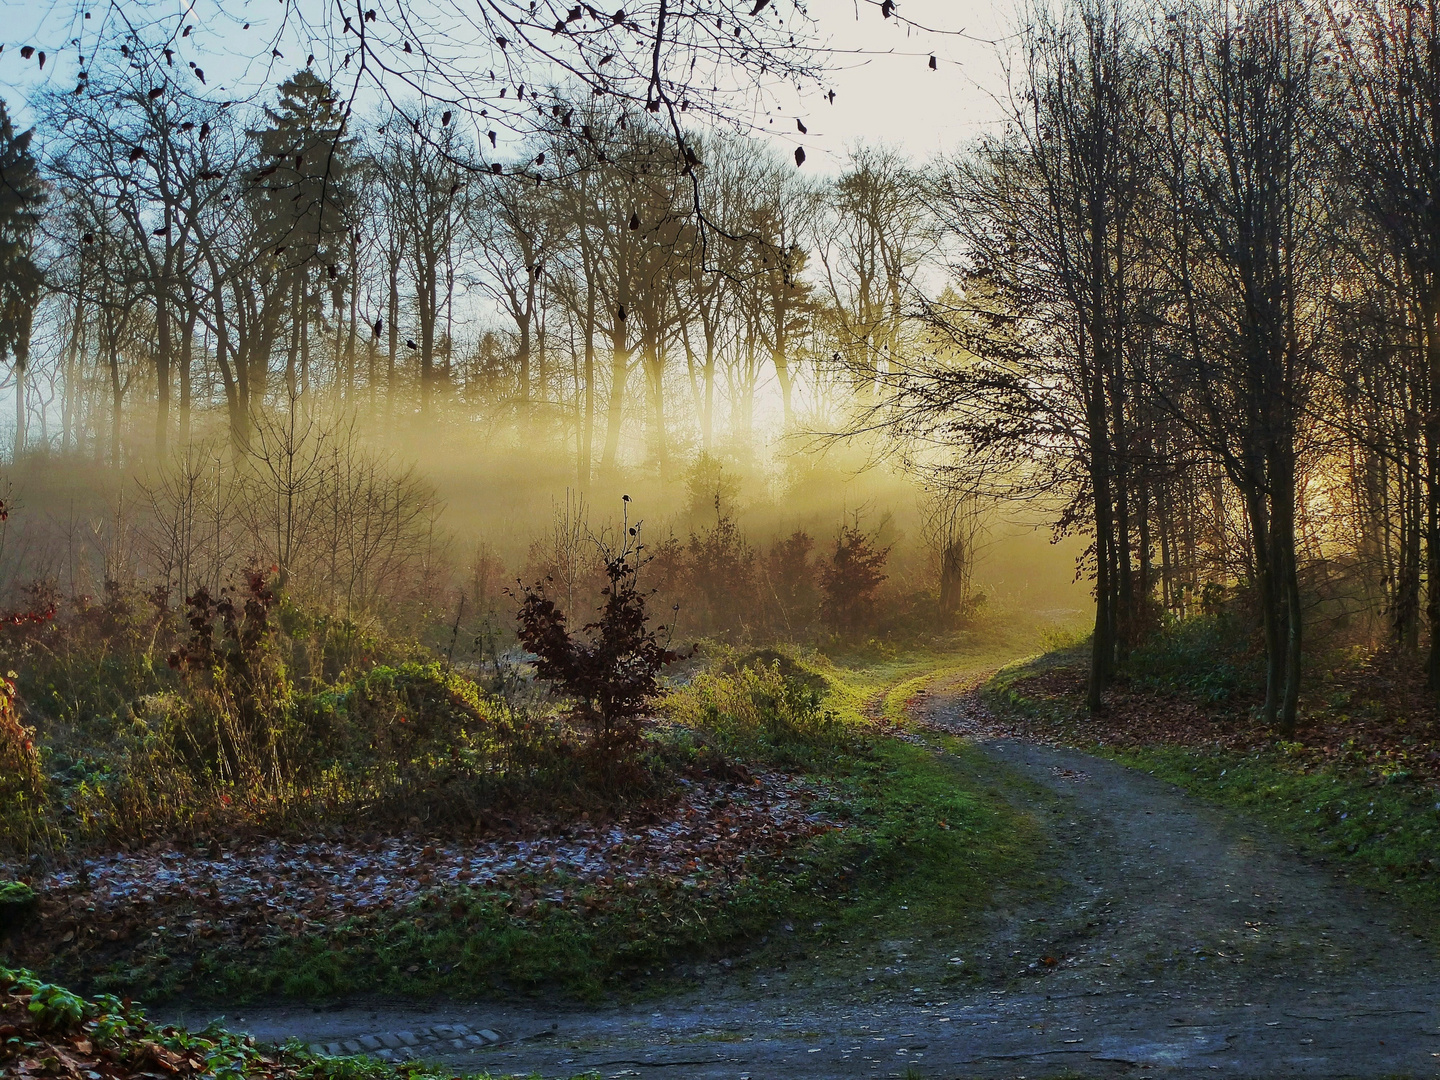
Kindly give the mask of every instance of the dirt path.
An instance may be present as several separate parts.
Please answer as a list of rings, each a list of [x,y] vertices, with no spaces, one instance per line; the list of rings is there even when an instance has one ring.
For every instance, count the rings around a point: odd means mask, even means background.
[[[925,984],[951,957],[911,954],[914,943],[894,941],[891,973],[913,978],[912,992],[877,995],[864,974],[754,973],[717,977],[702,991],[656,1004],[592,1010],[520,1005],[244,1009],[228,1020],[260,1037],[369,1049],[441,1059],[459,1069],[562,1077],[593,1069],[606,1077],[780,1078],[916,1075],[935,1078],[1072,1076],[1391,1077],[1440,1075],[1440,989],[1433,950],[1387,916],[1380,904],[1236,820],[1151,777],[1085,754],[1006,738],[964,692],[930,694],[920,712],[933,724],[973,736],[1002,768],[1012,798],[1048,825],[1063,886],[1041,908],[1000,913],[987,945],[958,958],[987,974],[980,987],[949,998]],[[174,1019],[201,1024],[211,1016],[191,1013]]]

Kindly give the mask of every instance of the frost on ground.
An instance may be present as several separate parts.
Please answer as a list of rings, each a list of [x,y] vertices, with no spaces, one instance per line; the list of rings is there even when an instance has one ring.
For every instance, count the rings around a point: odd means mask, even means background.
[[[721,895],[799,842],[840,825],[814,809],[821,789],[804,779],[773,772],[754,775],[748,783],[682,781],[680,796],[664,806],[641,806],[605,823],[581,819],[496,839],[445,839],[413,834],[383,838],[251,839],[226,846],[156,844],[144,850],[107,853],[34,880],[43,897],[41,931],[33,934],[19,959],[33,965],[62,952],[80,953],[145,934],[195,942],[218,937],[249,940],[256,933],[300,935],[337,927],[352,917],[403,908],[431,893],[463,886],[495,888],[507,894],[510,913],[523,918],[540,905],[569,905],[601,893],[655,883]]]

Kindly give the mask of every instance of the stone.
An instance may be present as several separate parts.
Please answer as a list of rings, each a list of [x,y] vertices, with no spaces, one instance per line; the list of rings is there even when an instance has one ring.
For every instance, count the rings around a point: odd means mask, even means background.
[[[438,1025],[432,1029],[436,1036],[447,1039],[455,1038],[456,1030],[453,1026],[447,1025]]]
[[[400,1048],[402,1045],[401,1041],[393,1034],[380,1034],[379,1038],[384,1047],[393,1050]]]
[[[355,1040],[346,1040],[342,1045],[347,1054],[359,1054],[361,1051],[361,1046],[359,1042]]]
[[[342,1052],[342,1046],[338,1043],[328,1043],[325,1048],[326,1053],[331,1056],[339,1056]]]
[[[375,1056],[379,1059],[388,1062],[395,1060],[394,1050],[389,1049],[381,1049]]]
[[[456,1038],[450,1041],[451,1046],[456,1049],[466,1049],[467,1044],[463,1038]]]
[[[315,1055],[322,1055],[326,1053],[324,1045],[318,1044],[310,1044],[308,1048],[310,1052]]]
[[[499,1034],[489,1029],[481,1029],[479,1032],[480,1036],[489,1042],[493,1043],[497,1043],[501,1040]]]
[[[485,1045],[485,1041],[481,1036],[474,1034],[469,1034],[464,1037],[465,1041],[473,1045]]]
[[[470,1029],[465,1024],[454,1025],[454,1031],[461,1036],[467,1035],[470,1033]]]
[[[395,1036],[405,1047],[412,1047],[418,1045],[419,1041],[414,1032],[410,1031],[395,1032]]]
[[[367,1051],[375,1051],[380,1049],[383,1045],[380,1039],[374,1035],[365,1035],[358,1040],[359,1044]]]

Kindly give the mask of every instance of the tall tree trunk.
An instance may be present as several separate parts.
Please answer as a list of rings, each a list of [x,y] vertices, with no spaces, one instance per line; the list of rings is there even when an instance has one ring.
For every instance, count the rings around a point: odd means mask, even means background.
[[[291,312],[292,316],[286,362],[286,390],[291,403],[299,396],[298,368],[301,328],[303,318],[300,297],[302,289],[300,277],[296,271],[291,284]]]
[[[1093,713],[1102,709],[1102,693],[1112,679],[1114,661],[1114,603],[1112,573],[1114,562],[1114,532],[1109,449],[1109,426],[1106,422],[1103,372],[1097,366],[1088,395],[1087,412],[1089,463],[1095,525],[1096,582],[1095,587],[1096,613],[1086,707]]]
[[[179,434],[181,447],[188,446],[191,436],[193,340],[198,316],[198,306],[192,302],[187,301],[186,320],[183,327],[179,363],[180,411],[180,425]]]
[[[393,418],[396,398],[399,298],[399,256],[393,254],[389,264],[388,297],[387,317],[388,321],[386,410],[387,418]]]
[[[1263,480],[1253,473],[1246,478],[1244,497],[1251,528],[1256,590],[1259,598],[1266,655],[1266,693],[1262,710],[1263,719],[1266,727],[1274,727],[1284,692],[1286,659],[1280,597],[1274,560],[1275,547],[1271,535],[1271,525]]]
[[[1426,521],[1426,612],[1430,635],[1430,649],[1426,664],[1428,686],[1437,703],[1440,703],[1440,295],[1431,295],[1425,312],[1427,376],[1427,406],[1424,425],[1426,466],[1425,471]]]
[[[587,280],[586,308],[583,325],[583,411],[579,432],[578,461],[578,478],[580,491],[587,490],[591,479],[594,436],[595,402],[595,375],[594,350],[596,327],[596,300],[595,287],[592,282]]]
[[[26,425],[28,402],[28,395],[26,383],[27,365],[23,358],[23,348],[16,344],[13,367],[15,386],[16,417],[14,443],[12,456],[15,463],[19,462],[23,455],[27,436]]]
[[[1288,739],[1294,737],[1298,721],[1298,699],[1302,674],[1303,614],[1298,578],[1296,523],[1296,485],[1294,456],[1286,447],[1280,447],[1271,481],[1276,500],[1272,513],[1275,554],[1274,562],[1279,576],[1278,589],[1284,623],[1284,684],[1279,710],[1279,730]]]
[[[623,416],[623,405],[630,364],[630,351],[628,345],[628,330],[625,319],[617,315],[611,331],[612,358],[610,391],[607,406],[606,434],[601,463],[601,471],[607,474],[613,473],[616,467]]]

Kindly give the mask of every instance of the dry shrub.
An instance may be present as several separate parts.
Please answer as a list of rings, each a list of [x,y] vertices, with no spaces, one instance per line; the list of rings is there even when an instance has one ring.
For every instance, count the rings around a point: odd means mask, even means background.
[[[27,853],[52,840],[52,830],[48,822],[48,790],[34,730],[21,724],[16,708],[15,676],[11,674],[0,680],[0,824],[9,845]]]

